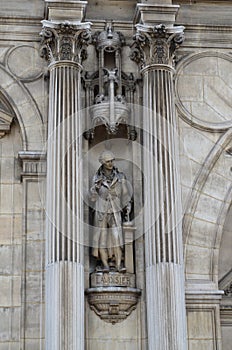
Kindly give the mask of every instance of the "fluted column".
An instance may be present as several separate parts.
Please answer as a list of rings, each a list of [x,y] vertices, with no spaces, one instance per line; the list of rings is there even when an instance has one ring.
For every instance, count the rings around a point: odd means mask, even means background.
[[[50,76],[47,157],[47,203],[46,248],[46,350],[84,350],[84,275],[82,238],[83,230],[83,213],[81,197],[82,173],[80,162],[82,151],[82,139],[81,100],[80,96],[81,88],[81,62],[89,36],[88,29],[89,23],[62,23],[43,21],[43,30],[41,34],[43,38],[42,52],[50,62],[49,68]]]
[[[181,214],[181,206],[180,191],[178,181],[178,166],[177,137],[173,85],[173,55],[176,48],[183,40],[183,27],[168,27],[164,25],[152,26],[138,24],[131,58],[140,64],[143,81],[143,102],[144,106],[143,121],[143,127],[144,133],[143,137],[144,147],[143,165],[144,175],[144,212],[146,275],[147,319],[148,329],[148,350],[187,350],[185,304]]]

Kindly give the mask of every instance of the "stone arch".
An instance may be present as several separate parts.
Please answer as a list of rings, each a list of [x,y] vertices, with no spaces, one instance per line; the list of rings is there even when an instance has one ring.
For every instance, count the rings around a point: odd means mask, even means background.
[[[24,85],[12,75],[0,64],[0,80],[1,92],[9,103],[12,108],[19,123],[22,135],[23,143],[23,151],[32,150],[42,150],[44,146],[44,131],[43,127],[42,118],[36,104],[31,97]]]
[[[226,133],[222,135],[207,156],[194,182],[186,210],[183,222],[183,227],[185,250],[185,255],[186,281],[197,280],[204,284],[209,285],[211,284],[214,288],[218,288],[218,263],[220,243],[224,224],[228,210],[232,200],[231,161],[231,157],[225,151],[229,147],[232,137],[232,129],[229,129]]]
[[[226,218],[224,224],[220,226],[219,231],[221,238],[219,253],[218,266],[218,273],[219,285],[220,289],[225,290],[228,288],[232,288],[232,258],[231,249],[232,245],[231,236],[232,211],[232,201],[228,209],[227,207],[225,211]]]

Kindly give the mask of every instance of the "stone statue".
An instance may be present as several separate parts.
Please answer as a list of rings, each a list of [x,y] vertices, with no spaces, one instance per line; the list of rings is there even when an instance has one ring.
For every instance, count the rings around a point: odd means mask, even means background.
[[[98,268],[99,271],[108,272],[110,271],[110,267],[119,272],[126,272],[126,268],[122,264],[122,250],[123,244],[122,221],[123,213],[128,219],[131,208],[131,198],[132,192],[128,185],[129,184],[124,173],[118,171],[114,164],[115,157],[111,151],[104,151],[99,158],[100,163],[102,164],[94,176],[92,186],[90,190],[90,200],[95,203],[94,231],[93,238],[93,244],[92,255],[97,258],[100,259],[103,266]]]

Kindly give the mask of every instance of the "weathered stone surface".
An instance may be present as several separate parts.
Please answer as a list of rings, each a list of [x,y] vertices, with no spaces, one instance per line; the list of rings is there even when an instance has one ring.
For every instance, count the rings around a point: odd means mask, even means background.
[[[24,16],[25,14],[25,9],[27,12],[27,16],[31,17],[35,16],[40,17],[42,18],[44,14],[44,4],[43,0],[37,0],[33,1],[33,5],[29,0],[20,0],[16,2],[17,3],[11,1],[3,0],[2,2],[2,6],[3,12],[5,16],[11,16],[13,11],[15,16]]]
[[[176,99],[178,111],[180,166],[180,179],[183,209],[181,218],[184,222],[185,254],[185,275],[188,291],[201,290],[202,295],[190,297],[196,301],[187,302],[188,316],[188,350],[221,350],[220,338],[222,333],[222,350],[230,350],[232,325],[231,309],[231,297],[223,298],[221,305],[227,307],[221,311],[221,326],[219,315],[219,301],[206,299],[207,293],[218,287],[218,283],[231,273],[231,213],[230,204],[232,199],[231,186],[231,152],[226,152],[231,146],[231,136],[227,131],[231,126],[231,90],[232,86],[231,51],[231,5],[229,1],[196,1],[144,0],[143,7],[157,8],[156,16],[143,14],[143,22],[161,24],[161,19],[174,22],[174,13],[159,12],[164,5],[180,5],[176,24],[185,26],[185,41],[176,53]],[[49,81],[47,73],[47,63],[39,57],[41,22],[45,15],[45,0],[2,0],[0,24],[0,78],[1,92],[8,101],[13,118],[7,125],[7,134],[0,134],[0,175],[0,350],[45,350],[44,332],[45,328],[44,294],[45,234],[44,187],[37,171],[18,158],[18,151],[40,152],[46,149]],[[142,296],[136,310],[123,322],[113,326],[100,320],[86,303],[85,312],[86,350],[148,350],[146,322],[152,315],[147,307],[147,298],[146,289],[151,285],[144,279],[146,266],[144,236],[144,204],[140,192],[148,178],[154,176],[152,166],[148,172],[148,177],[144,178],[144,165],[143,142],[140,131],[146,127],[142,108],[137,107],[144,102],[142,96],[143,83],[136,63],[131,61],[129,57],[135,31],[133,24],[135,9],[139,1],[103,0],[88,0],[86,18],[93,21],[92,32],[104,29],[106,19],[114,19],[115,30],[122,32],[127,41],[122,49],[122,71],[127,74],[133,73],[136,83],[134,98],[138,136],[135,144],[122,138],[105,140],[101,134],[93,144],[83,141],[83,154],[91,159],[91,164],[85,167],[85,188],[89,189],[89,179],[97,165],[94,156],[106,147],[116,150],[123,169],[134,183],[134,203],[136,238],[134,245],[136,278],[137,287],[142,289]],[[84,16],[84,11],[74,2],[60,0],[57,7],[51,2],[50,19],[76,20]],[[93,73],[98,70],[98,56],[94,46],[90,43],[87,60],[83,62],[83,78],[86,71]],[[89,286],[89,270],[91,263],[85,254],[85,285]],[[80,87],[82,104],[85,108],[86,91]],[[84,320],[82,312],[77,315],[77,324]],[[157,194],[152,187],[147,194]],[[69,287],[73,280],[70,276],[69,283],[62,286]],[[153,95],[160,93],[154,86]],[[83,304],[79,304],[79,309],[84,310]],[[130,166],[125,162],[124,158],[130,161]],[[155,338],[158,331],[153,328]],[[66,11],[60,10],[64,4]],[[43,168],[43,177],[47,171]],[[76,11],[69,9],[76,6]],[[84,291],[82,284],[79,291]],[[167,294],[167,287],[162,292]],[[68,315],[66,321],[71,322]],[[71,294],[67,293],[69,301]]]
[[[135,275],[131,274],[123,273],[125,274],[115,272],[111,272],[109,273],[95,273],[91,274],[91,287],[108,287],[112,286],[127,287],[135,287]]]
[[[217,123],[218,127],[222,128],[225,123],[231,121],[231,98],[232,92],[230,84],[230,75],[226,76],[221,72],[230,71],[229,67],[232,63],[230,56],[227,56],[216,51],[214,52],[210,52],[200,53],[193,55],[182,64],[179,68],[179,75],[177,77],[177,94],[181,101],[181,103],[184,103],[188,113],[194,118],[196,118],[200,121],[213,125]]]

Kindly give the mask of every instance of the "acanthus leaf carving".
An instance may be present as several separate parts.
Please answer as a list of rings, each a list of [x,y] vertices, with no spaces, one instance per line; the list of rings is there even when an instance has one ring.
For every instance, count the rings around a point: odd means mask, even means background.
[[[226,288],[224,290],[224,295],[227,297],[232,297],[232,283],[230,283],[230,285]]]
[[[90,23],[88,22],[84,23],[76,22],[52,22],[45,20],[41,22],[43,23],[43,28],[40,34],[42,39],[41,46],[41,56],[48,60],[50,63],[63,60],[68,60],[76,62],[81,64],[82,61],[87,58],[87,53],[86,48],[89,43],[91,39],[90,28]]]
[[[132,51],[130,57],[133,60],[143,68],[146,66],[154,64],[160,64],[173,65],[174,54],[176,49],[180,46],[184,39],[184,35],[183,33],[184,27],[173,27],[169,28],[162,24],[158,25],[154,27],[142,25],[138,24],[136,27],[137,31],[134,37],[134,42],[132,45]]]

